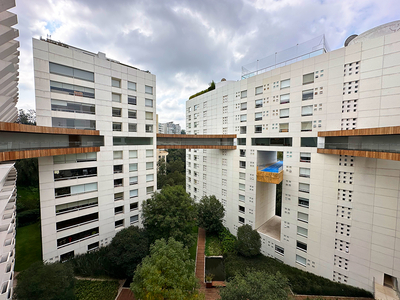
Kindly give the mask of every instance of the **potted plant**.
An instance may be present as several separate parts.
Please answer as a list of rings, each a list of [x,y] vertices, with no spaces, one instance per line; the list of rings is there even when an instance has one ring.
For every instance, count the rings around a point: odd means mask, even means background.
[[[205,277],[206,287],[207,288],[212,288],[212,281],[214,277],[214,275],[210,273],[207,273]]]

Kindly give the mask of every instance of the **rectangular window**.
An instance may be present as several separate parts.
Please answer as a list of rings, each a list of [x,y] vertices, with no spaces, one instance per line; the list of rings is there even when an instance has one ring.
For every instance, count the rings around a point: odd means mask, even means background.
[[[131,203],[130,206],[130,211],[133,211],[138,210],[139,207],[138,202],[133,202],[135,203]]]
[[[128,126],[128,131],[131,132],[137,132],[137,124],[131,123],[129,123]]]
[[[91,237],[97,236],[99,233],[99,228],[97,227],[98,228],[93,228],[73,235],[69,235],[65,237],[58,239],[57,240],[57,248],[60,248],[70,244],[72,244],[82,240],[87,239]]]
[[[153,157],[154,155],[154,153],[152,149],[148,150],[146,150],[146,157]]]
[[[307,193],[311,192],[310,191],[310,185],[305,183],[299,183],[299,191]]]
[[[239,201],[245,202],[245,195],[243,195],[239,194]]]
[[[84,129],[95,130],[96,128],[96,121],[94,120],[74,119],[52,117],[52,126],[55,127],[65,128],[78,129]]]
[[[239,161],[239,167],[245,169],[246,167],[246,161]]]
[[[259,112],[255,113],[255,121],[259,121],[262,120],[262,112]]]
[[[301,265],[306,266],[306,258],[302,257],[298,255],[296,255],[296,263],[299,263]]]
[[[302,137],[301,140],[301,147],[317,147],[317,137]]]
[[[303,132],[312,131],[312,122],[310,121],[306,122],[301,122],[301,131]]]
[[[309,206],[309,199],[301,197],[298,197],[298,205],[302,207],[308,208]]]
[[[289,116],[289,108],[284,108],[286,109],[280,109],[280,118],[288,118]]]
[[[154,181],[154,174],[147,174],[146,177],[146,182],[149,182]]]
[[[112,124],[113,128],[112,126],[113,131],[122,131],[122,123],[118,122],[113,122]]]
[[[279,246],[275,244],[275,252],[283,256],[284,254],[284,248]]]
[[[242,172],[239,172],[239,179],[245,180],[246,178],[246,173]]]
[[[314,96],[313,89],[309,89],[311,90],[304,90],[302,93],[302,101],[309,100],[313,99],[313,94]]]
[[[121,103],[121,94],[112,93],[112,101],[114,102]]]
[[[52,92],[65,94],[69,95],[85,97],[90,98],[95,98],[95,89],[81,86],[64,83],[54,81],[50,81],[50,91]]]
[[[94,73],[92,72],[87,71],[75,68],[62,65],[50,62],[49,63],[49,71],[50,73],[70,77],[87,81],[94,82]]]
[[[88,168],[75,169],[59,170],[55,170],[54,173],[54,181],[66,180],[82,178],[97,176],[97,167],[92,167]]]
[[[130,198],[133,198],[138,197],[138,189],[134,189],[136,190],[130,190]]]
[[[308,229],[298,226],[297,227],[297,234],[305,237],[308,237]]]
[[[89,104],[77,102],[70,102],[61,100],[57,100],[51,99],[51,110],[54,111],[60,111],[78,113],[91,114],[95,114],[95,105],[93,104]]]
[[[123,165],[115,165],[114,164],[113,169],[114,174],[121,173],[123,173]]]
[[[199,107],[199,105],[197,104],[195,105],[194,106],[194,111],[198,111],[197,110]]]
[[[146,120],[153,120],[153,112],[145,112],[145,116]]]
[[[128,104],[133,105],[137,105],[137,100],[136,96],[132,96],[128,95]]]
[[[137,111],[135,110],[128,110],[128,118],[135,119],[137,119]]]
[[[301,177],[305,177],[309,178],[310,176],[310,168],[306,168],[300,167],[299,170],[299,176]]]
[[[56,198],[73,195],[97,191],[97,182],[93,182],[95,183],[91,183],[78,185],[68,187],[56,188],[55,191],[55,196]]]
[[[239,190],[245,191],[245,184],[239,183]]]
[[[302,106],[302,110],[301,115],[304,116],[309,116],[313,115],[313,106],[311,105],[307,105],[309,106]]]
[[[290,103],[290,94],[282,94],[284,95],[280,95],[280,104],[285,104]]]
[[[287,80],[282,80],[280,84],[280,88],[282,89],[291,87],[290,86],[290,79],[285,79]]]
[[[133,215],[135,216],[131,216],[130,219],[130,224],[133,224],[138,222],[139,218],[139,216],[137,215]]]
[[[113,144],[114,146],[131,145],[131,146],[136,145],[152,145],[153,143],[153,138],[149,137],[113,137]]]
[[[94,213],[78,217],[69,219],[62,221],[56,223],[56,230],[59,231],[65,230],[71,228],[89,223],[96,221],[98,221],[98,212]]]
[[[129,150],[129,157],[130,159],[135,158],[137,158],[137,150]]]
[[[300,212],[298,212],[298,220],[303,222],[308,223],[308,214]]]
[[[153,131],[153,125],[146,124],[145,127],[146,134],[147,133],[152,133]]]
[[[112,111],[112,116],[115,117],[121,117],[121,113],[122,109],[120,108],[114,108],[113,106]]]
[[[247,98],[247,90],[243,91],[241,91],[241,99],[246,98]]]
[[[129,184],[132,185],[138,184],[138,176],[133,176],[129,178]]]
[[[119,178],[121,179],[114,179],[114,187],[119,187],[123,186],[123,178]]]
[[[255,125],[254,128],[254,133],[262,133],[262,125]]]
[[[297,241],[296,246],[296,248],[302,251],[307,252],[307,244],[303,243],[304,242]]]
[[[244,218],[239,216],[238,219],[239,223],[244,224],[245,223],[245,219]]]
[[[152,162],[146,162],[146,170],[153,169],[154,167],[154,163]]]
[[[261,99],[257,100],[255,102],[255,108],[259,108],[263,107],[263,100]]]
[[[99,242],[94,242],[96,243],[89,244],[88,247],[88,251],[90,251],[95,250],[99,248]]]
[[[71,202],[64,204],[56,205],[56,215],[67,213],[71,212],[85,209],[98,206],[98,198],[96,197],[97,198],[92,198],[84,200],[79,201]]]
[[[246,145],[246,138],[239,138],[237,139],[238,145]]]
[[[245,213],[245,207],[244,206],[240,206],[239,204],[239,212],[241,213]]]
[[[150,194],[153,193],[154,189],[154,186],[148,186],[150,187],[146,187],[146,194]]]
[[[241,103],[241,110],[247,110],[247,103],[245,102],[243,103]]]
[[[116,228],[124,227],[124,220],[117,220],[119,221],[115,221],[115,228]]]
[[[263,93],[263,86],[258,86],[260,87],[256,87],[255,90],[255,95],[258,95]]]
[[[245,114],[241,115],[240,116],[240,122],[246,122],[247,120],[247,115]]]
[[[129,165],[129,172],[133,172],[138,170],[138,164],[136,163],[132,163],[130,164]]]
[[[303,75],[303,85],[311,83],[315,82],[314,81],[314,73],[311,73]]]
[[[279,132],[289,132],[289,123],[280,123],[279,126]]]
[[[128,89],[131,90],[136,91],[136,84],[137,83],[133,82],[128,81]]]
[[[240,157],[246,157],[246,150],[244,149],[240,149]]]
[[[311,153],[307,153],[301,152],[300,155],[300,162],[304,162],[309,163],[311,162]]]
[[[114,193],[114,201],[119,201],[124,199],[124,193],[122,192],[118,192],[120,193]]]
[[[240,134],[246,134],[247,132],[247,130],[246,126],[240,126]]]
[[[111,81],[112,87],[115,87],[120,88],[121,86],[121,81],[120,79],[112,78]]]
[[[145,99],[145,106],[148,107],[153,107],[153,100],[151,99]]]
[[[113,151],[113,159],[122,159],[123,157],[123,151]]]
[[[153,92],[153,87],[145,85],[145,93],[147,94],[151,94],[152,96]]]

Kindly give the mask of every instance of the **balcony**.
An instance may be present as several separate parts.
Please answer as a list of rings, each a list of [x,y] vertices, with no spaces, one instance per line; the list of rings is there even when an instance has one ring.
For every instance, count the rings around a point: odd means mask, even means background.
[[[260,182],[279,184],[283,179],[283,161],[279,161],[275,163],[270,165],[262,166],[257,166],[257,181]]]

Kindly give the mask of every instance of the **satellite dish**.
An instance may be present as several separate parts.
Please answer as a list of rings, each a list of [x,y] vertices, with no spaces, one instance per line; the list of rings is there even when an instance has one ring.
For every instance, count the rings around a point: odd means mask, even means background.
[[[354,35],[349,36],[346,40],[344,44],[345,47],[348,46],[351,41],[359,35],[355,34],[352,34]]]

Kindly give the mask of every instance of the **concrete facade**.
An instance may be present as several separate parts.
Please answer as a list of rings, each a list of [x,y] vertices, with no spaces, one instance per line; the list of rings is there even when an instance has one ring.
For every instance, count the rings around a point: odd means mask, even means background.
[[[175,124],[172,122],[169,122],[165,123],[159,123],[158,126],[158,133],[163,134],[181,134],[181,127],[179,124]]]
[[[237,134],[237,150],[187,150],[187,190],[198,202],[203,195],[214,195],[221,201],[226,211],[224,222],[234,235],[241,224],[248,224],[259,230],[262,238],[262,253],[296,267],[336,281],[373,291],[375,282],[383,284],[385,278],[400,279],[400,162],[359,157],[317,154],[317,146],[324,145],[324,139],[317,137],[318,131],[400,126],[400,31],[381,30],[382,34],[376,34],[342,48],[265,72],[239,81],[225,81],[216,85],[216,89],[187,101],[186,124],[187,134]],[[283,152],[282,204],[281,217],[275,216],[275,201],[276,185],[257,181],[257,168],[277,162],[277,152]],[[392,136],[393,141],[399,136]]]

